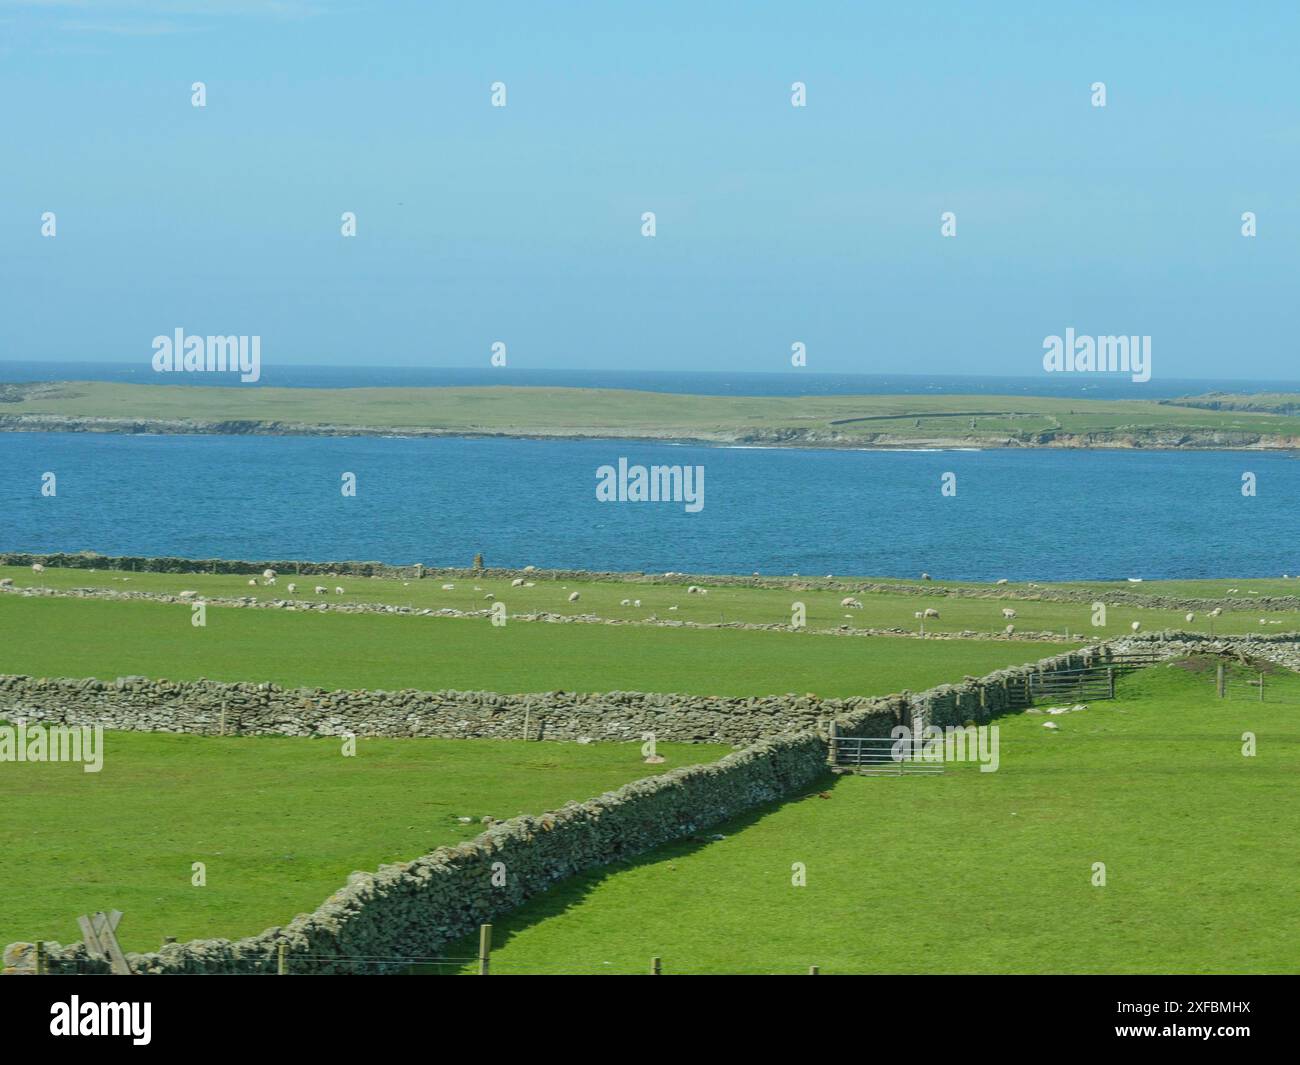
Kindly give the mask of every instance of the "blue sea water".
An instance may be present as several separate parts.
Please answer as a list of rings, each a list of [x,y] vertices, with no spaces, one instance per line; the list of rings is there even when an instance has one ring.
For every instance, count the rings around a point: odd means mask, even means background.
[[[623,441],[176,436],[0,433],[0,549],[256,559],[377,560],[386,562],[466,565],[481,551],[489,565],[664,571],[915,576],[923,571],[948,579],[1069,579],[1251,577],[1300,573],[1300,549],[1288,534],[1300,524],[1300,463],[1287,453],[1027,450],[881,452],[683,446]],[[705,508],[688,514],[681,503],[600,503],[596,497],[596,469],[624,457],[631,463],[703,465]],[[357,474],[358,495],[346,499],[339,490],[344,471]],[[41,474],[57,474],[57,497],[40,495]],[[1242,473],[1256,474],[1258,495],[1242,496]],[[941,476],[956,474],[957,495],[941,495]]]

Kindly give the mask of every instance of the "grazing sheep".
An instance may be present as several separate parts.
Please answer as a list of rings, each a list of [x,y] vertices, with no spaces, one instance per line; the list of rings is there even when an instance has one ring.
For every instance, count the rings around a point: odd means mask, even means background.
[[[924,615],[922,611],[917,611],[913,613],[915,619],[922,619]]]
[[[1008,624],[1004,630],[1007,635],[1012,635],[1015,631],[1015,625]]]
[[[840,602],[840,606],[849,608],[862,609],[862,603],[857,599],[851,596],[843,598]]]
[[[932,579],[929,573],[923,572],[920,578],[921,580],[928,581]]]
[[[276,577],[277,575],[275,570],[268,568],[264,570],[262,575],[264,580],[267,585],[274,585],[276,582]]]
[[[454,584],[446,583],[441,585],[441,589],[445,591],[450,591],[454,590]]]
[[[568,597],[568,602],[577,602],[580,598],[580,593],[574,590]]]
[[[632,604],[636,607],[640,607],[641,605],[641,601],[640,599],[636,599]]]
[[[198,592],[194,590],[184,590],[179,593],[178,598],[183,599],[192,599],[198,596]]]
[[[625,607],[631,605],[631,600],[626,598],[625,598],[620,601],[620,605]]]
[[[668,607],[669,611],[676,611],[680,608],[676,605],[671,605]]]
[[[13,587],[13,582],[12,578],[4,578],[0,580],[0,587]]]
[[[1195,621],[1195,614],[1190,612],[1185,615],[1185,620],[1190,623]]]
[[[1222,612],[1222,608],[1218,608],[1216,607],[1208,612],[1208,616],[1216,618],[1220,616]]]
[[[327,588],[324,586],[315,586],[314,590],[315,594],[323,595],[327,594]]]
[[[1001,578],[996,581],[995,584],[1000,585],[1004,585],[1009,583],[1007,578]]]
[[[699,586],[694,585],[690,585],[687,589],[687,594],[698,594],[700,590]]]
[[[249,586],[256,587],[258,582],[255,578],[250,578],[247,582]]]
[[[1002,608],[1001,613],[1002,617],[1009,620],[1017,618],[1017,613],[1014,609],[1008,608]]]
[[[33,574],[39,575],[44,573],[45,567],[39,563],[33,563],[31,567]]]
[[[520,587],[524,585],[524,580],[522,577],[513,579],[511,583],[511,587]]]
[[[296,592],[296,583],[289,583],[287,586],[287,591],[291,594]]]
[[[923,612],[923,616],[926,618],[932,618],[936,619],[940,618],[940,614],[938,610],[933,608],[926,608]]]
[[[1141,627],[1141,623],[1137,621],[1132,622],[1130,627],[1133,632],[1138,632]]]
[[[489,592],[484,595],[484,600],[494,600],[495,598],[494,593]]]
[[[336,586],[334,589],[335,594],[341,595],[345,594],[344,588],[340,586]]]

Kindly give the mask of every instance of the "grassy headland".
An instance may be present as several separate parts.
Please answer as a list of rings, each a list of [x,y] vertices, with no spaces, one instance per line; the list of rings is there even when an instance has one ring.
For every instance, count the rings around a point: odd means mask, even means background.
[[[492,435],[530,437],[625,438],[808,447],[1013,447],[1300,448],[1300,417],[1293,408],[1228,410],[1219,396],[1213,409],[1184,401],[1092,400],[1005,396],[888,396],[726,397],[611,390],[530,387],[321,389],[175,386],[90,382],[0,385],[0,430],[321,435]]]

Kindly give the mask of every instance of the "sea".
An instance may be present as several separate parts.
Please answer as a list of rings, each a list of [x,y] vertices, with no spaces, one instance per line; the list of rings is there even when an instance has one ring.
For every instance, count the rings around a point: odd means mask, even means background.
[[[624,440],[441,439],[0,433],[0,551],[73,551],[200,558],[349,560],[467,566],[479,552],[491,566],[612,570],[904,577],[962,580],[1073,580],[1258,577],[1300,574],[1300,550],[1285,531],[1300,526],[1300,463],[1288,452],[1101,451],[1036,449],[839,450],[681,445]],[[1161,382],[1157,390],[1128,382],[945,376],[664,373],[395,368],[267,367],[261,387],[328,387],[505,384],[637,389],[715,395],[868,394],[1008,394],[1151,398],[1218,391],[1298,391],[1295,382]],[[703,507],[692,511],[682,502],[600,501],[601,466],[637,465],[703,468]],[[0,381],[157,380],[151,373],[113,364],[0,362]],[[344,474],[355,475],[356,495],[343,494]],[[42,494],[47,472],[55,475],[55,494]]]

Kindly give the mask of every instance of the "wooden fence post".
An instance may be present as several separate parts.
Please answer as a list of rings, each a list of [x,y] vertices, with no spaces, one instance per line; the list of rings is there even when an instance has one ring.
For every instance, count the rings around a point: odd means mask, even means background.
[[[815,965],[811,965],[809,969],[809,975],[819,975],[819,967]]]
[[[1216,680],[1216,688],[1218,697],[1221,699],[1225,697],[1226,686],[1225,679],[1225,668],[1222,662],[1217,665]]]
[[[47,975],[48,965],[45,943],[42,941],[37,941],[35,945],[35,975]]]
[[[829,763],[833,765],[837,764],[838,757],[837,728],[835,720],[832,718],[829,725],[829,740],[828,753]]]
[[[1259,693],[1259,701],[1264,702],[1264,675],[1261,671],[1258,675]]]
[[[481,924],[480,929],[480,937],[478,961],[479,965],[479,975],[489,975],[492,934],[492,924]]]
[[[651,970],[651,975],[662,975],[661,957],[657,956],[652,957]]]
[[[1115,670],[1113,666],[1108,667],[1109,697],[1114,700],[1116,691],[1115,682]]]
[[[282,941],[277,944],[277,975],[288,975],[287,950],[287,944]]]

